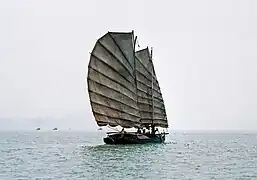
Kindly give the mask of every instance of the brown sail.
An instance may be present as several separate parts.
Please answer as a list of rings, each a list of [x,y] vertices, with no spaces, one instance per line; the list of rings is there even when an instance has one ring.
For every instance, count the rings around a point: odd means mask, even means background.
[[[105,125],[115,126],[119,125],[126,128],[133,127],[140,127],[140,114],[137,103],[137,98],[135,80],[134,72],[135,68],[134,41],[134,37],[133,32],[123,33],[108,32],[97,41],[91,54],[88,69],[88,74],[87,79],[89,96],[93,113],[96,121],[99,126],[107,126]]]
[[[140,112],[141,120],[142,125],[150,125],[152,124],[156,126],[167,128],[168,126],[167,117],[164,102],[159,84],[155,73],[154,66],[153,64],[151,55],[149,51],[148,46],[147,48],[140,50],[135,53],[136,59],[136,74],[137,86],[138,104]]]

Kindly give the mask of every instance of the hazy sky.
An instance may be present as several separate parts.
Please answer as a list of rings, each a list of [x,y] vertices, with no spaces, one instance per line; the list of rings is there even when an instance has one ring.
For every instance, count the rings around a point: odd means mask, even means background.
[[[171,129],[257,129],[257,1],[237,0],[179,0],[154,1],[150,0],[141,1],[99,0],[40,0],[0,0],[0,119],[0,129],[41,126],[43,124],[52,128],[52,123],[57,126],[67,127],[96,128],[92,115],[87,92],[86,76],[89,59],[89,53],[92,49],[96,40],[108,31],[128,31],[135,30],[135,34],[138,35],[139,45],[143,48],[148,45],[154,47],[154,65],[164,98]],[[43,120],[27,119],[25,118],[52,117],[58,120]]]

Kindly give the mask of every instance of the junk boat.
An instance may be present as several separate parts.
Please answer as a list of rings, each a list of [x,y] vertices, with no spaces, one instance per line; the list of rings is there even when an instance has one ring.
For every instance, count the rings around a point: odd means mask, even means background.
[[[137,36],[134,36],[134,31],[130,32],[108,32],[97,40],[90,55],[90,60],[88,66],[87,80],[89,97],[92,110],[96,122],[99,127],[106,126],[114,127],[118,126],[123,129],[118,132],[107,132],[107,136],[103,139],[106,144],[131,144],[154,143],[164,143],[165,137],[168,133],[158,131],[158,127],[163,128],[168,128],[168,124],[165,106],[160,87],[154,68],[153,61],[153,52],[151,47],[151,53],[148,47],[136,51]],[[126,128],[135,128],[135,132],[126,132]]]

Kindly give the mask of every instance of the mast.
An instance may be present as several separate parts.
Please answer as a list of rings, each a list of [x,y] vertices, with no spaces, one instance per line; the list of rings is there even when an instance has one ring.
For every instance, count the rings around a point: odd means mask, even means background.
[[[154,104],[153,97],[154,99],[153,92],[153,78],[154,72],[153,74],[153,69],[152,67],[152,71],[151,74],[152,72],[151,88],[152,102],[152,125],[151,123],[152,131],[153,134],[154,130],[154,122],[153,124],[154,120]],[[151,59],[151,63],[152,61],[153,57],[152,59],[153,55],[153,48],[151,47],[150,57]]]
[[[134,30],[132,30],[132,37],[134,41],[133,48],[134,62],[134,74],[135,86],[135,90],[136,92],[135,93],[137,94],[137,83],[136,68],[136,53],[135,49],[136,45],[137,37],[136,35],[134,39]],[[136,102],[138,105],[138,95],[136,98]],[[141,119],[138,120],[141,121]]]

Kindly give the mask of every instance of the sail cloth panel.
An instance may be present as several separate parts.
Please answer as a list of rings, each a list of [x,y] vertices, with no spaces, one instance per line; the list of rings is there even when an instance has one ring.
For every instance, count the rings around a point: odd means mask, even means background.
[[[115,126],[119,125],[127,128],[140,126],[140,113],[137,104],[137,99],[134,72],[134,46],[133,33],[118,33],[108,32],[96,42],[95,46],[91,55],[88,70],[88,86],[89,96],[93,113],[96,121],[99,126],[107,126],[105,125]]]
[[[159,84],[156,77],[153,64],[150,56],[149,49],[147,48],[136,52],[136,74],[137,86],[138,104],[140,112],[141,120],[142,124],[145,125],[154,124],[157,126],[164,127],[168,127],[168,125],[165,108],[164,103]],[[153,90],[152,87],[152,80],[153,82]]]

